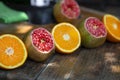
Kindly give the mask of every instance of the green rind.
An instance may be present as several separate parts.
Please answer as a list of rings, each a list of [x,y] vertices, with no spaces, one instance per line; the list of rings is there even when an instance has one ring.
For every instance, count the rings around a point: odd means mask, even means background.
[[[61,22],[67,22],[71,23],[75,20],[77,19],[70,19],[63,15],[61,11],[61,7],[60,4],[62,0],[60,1],[59,1],[54,5],[53,12],[54,16],[56,20],[56,21],[60,23]]]
[[[106,35],[105,37],[97,38],[96,38],[93,36],[88,32],[87,31],[85,28],[85,24],[84,26],[85,22],[85,20],[81,22],[78,28],[79,32],[80,30],[81,38],[81,45],[87,48],[93,48],[101,46],[106,40]]]

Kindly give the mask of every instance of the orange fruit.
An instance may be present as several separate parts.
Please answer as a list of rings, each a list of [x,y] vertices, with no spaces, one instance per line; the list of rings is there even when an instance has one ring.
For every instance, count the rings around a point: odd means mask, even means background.
[[[104,14],[103,21],[103,22],[107,30],[107,40],[111,41],[112,42],[120,42],[120,20],[116,17],[112,15],[108,14],[106,14],[105,16]]]
[[[21,40],[17,37],[13,35],[9,34],[5,34],[1,36],[0,37],[0,67],[3,68],[8,69],[12,69],[16,68],[20,66],[24,63],[27,58],[27,51],[25,46],[23,42],[21,41],[23,40]]]
[[[73,24],[67,23],[60,23],[56,25],[55,25],[53,29],[52,30],[52,35],[54,39],[57,50],[58,51],[62,53],[71,53],[77,49],[77,47],[78,49],[81,43],[81,39],[79,31],[76,29],[77,28],[72,25]]]

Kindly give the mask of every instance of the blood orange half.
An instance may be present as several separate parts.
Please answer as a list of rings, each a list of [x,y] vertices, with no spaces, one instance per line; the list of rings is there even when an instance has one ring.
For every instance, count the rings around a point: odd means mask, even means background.
[[[78,4],[75,0],[60,0],[59,2],[55,4],[54,9],[54,13],[55,19],[59,22],[71,22],[76,19],[78,19],[78,18],[80,15],[80,8]]]

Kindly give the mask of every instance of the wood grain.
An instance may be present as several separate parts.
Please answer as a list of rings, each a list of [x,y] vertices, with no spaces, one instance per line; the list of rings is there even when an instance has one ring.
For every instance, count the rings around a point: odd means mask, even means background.
[[[13,70],[6,70],[0,69],[0,80],[35,80],[43,69],[45,68],[50,60],[48,59],[47,61],[43,62],[40,63],[36,62],[33,61],[28,59],[25,63],[25,64],[18,68]]]
[[[76,61],[79,54],[78,54],[80,49],[78,49],[78,50],[73,53],[74,54],[68,55],[63,55],[65,54],[61,55],[61,54],[56,52],[56,54],[52,60],[50,61],[52,62],[49,62],[46,68],[42,71],[40,75],[37,79],[38,80],[67,80],[70,76],[72,68],[73,70],[73,66],[74,66]]]
[[[73,70],[72,71],[71,75],[69,80],[120,80],[120,44],[116,44],[108,43],[106,42],[103,46],[93,49],[84,49],[84,48],[80,51],[79,55],[80,54],[78,58],[78,60],[75,65]]]

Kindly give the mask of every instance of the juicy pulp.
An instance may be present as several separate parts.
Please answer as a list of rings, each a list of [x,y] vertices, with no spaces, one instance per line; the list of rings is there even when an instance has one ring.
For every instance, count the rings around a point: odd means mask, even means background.
[[[45,29],[43,28],[37,28],[39,29],[36,29],[31,33],[32,37],[32,41],[34,46],[36,46],[34,47],[38,49],[37,50],[42,52],[47,53],[51,51],[53,49],[54,45],[53,39],[49,32]]]

